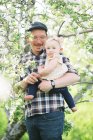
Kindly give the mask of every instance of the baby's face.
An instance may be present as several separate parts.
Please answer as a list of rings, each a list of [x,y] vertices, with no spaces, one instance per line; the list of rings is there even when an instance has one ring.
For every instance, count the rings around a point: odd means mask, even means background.
[[[53,57],[54,55],[58,55],[60,52],[60,46],[58,42],[54,40],[53,40],[46,42],[45,47],[47,55],[48,56]]]

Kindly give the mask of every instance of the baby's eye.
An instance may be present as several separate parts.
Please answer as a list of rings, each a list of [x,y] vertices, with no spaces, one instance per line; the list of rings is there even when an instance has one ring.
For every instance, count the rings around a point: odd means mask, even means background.
[[[47,49],[50,49],[50,47],[47,47]]]
[[[55,49],[55,47],[52,47],[52,49]]]

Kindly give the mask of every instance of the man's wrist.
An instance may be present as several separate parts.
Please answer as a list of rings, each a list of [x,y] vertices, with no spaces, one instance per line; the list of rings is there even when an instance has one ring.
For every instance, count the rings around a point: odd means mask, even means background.
[[[24,80],[20,81],[21,85],[22,88],[26,88],[27,86],[26,79],[22,79]]]
[[[50,80],[52,88],[53,90],[55,87],[55,81],[54,80]]]

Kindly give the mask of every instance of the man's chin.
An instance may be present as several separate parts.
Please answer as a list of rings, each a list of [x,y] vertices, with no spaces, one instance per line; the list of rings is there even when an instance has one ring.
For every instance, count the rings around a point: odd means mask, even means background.
[[[44,47],[41,47],[37,48],[37,51],[41,51],[43,48]]]

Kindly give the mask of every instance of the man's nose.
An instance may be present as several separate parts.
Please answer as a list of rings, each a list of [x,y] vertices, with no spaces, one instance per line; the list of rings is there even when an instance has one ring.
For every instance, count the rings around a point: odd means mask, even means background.
[[[37,43],[42,43],[42,39],[38,38],[37,39]]]

